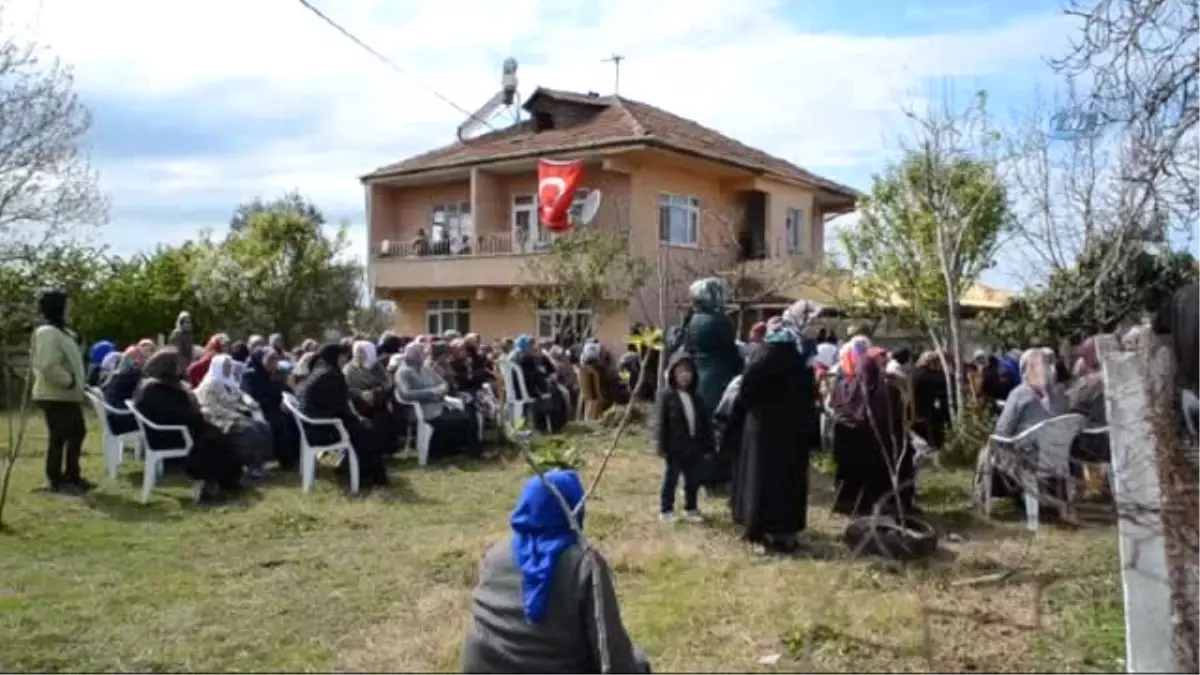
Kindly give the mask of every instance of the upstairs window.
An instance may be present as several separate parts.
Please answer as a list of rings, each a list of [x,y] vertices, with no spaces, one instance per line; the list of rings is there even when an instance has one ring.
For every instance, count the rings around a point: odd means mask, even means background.
[[[804,210],[790,207],[786,211],[785,231],[786,241],[786,249],[788,253],[801,253],[804,249]]]
[[[695,196],[660,193],[659,236],[661,243],[672,245],[694,246],[698,244],[700,202]]]

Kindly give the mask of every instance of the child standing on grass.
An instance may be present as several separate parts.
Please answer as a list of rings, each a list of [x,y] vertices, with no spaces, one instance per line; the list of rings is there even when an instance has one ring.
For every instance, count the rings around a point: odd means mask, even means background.
[[[713,435],[708,413],[695,395],[697,381],[693,362],[685,353],[679,353],[669,362],[666,378],[667,387],[660,393],[657,409],[656,450],[665,461],[665,472],[661,491],[660,518],[663,522],[673,522],[676,491],[680,477],[683,477],[686,517],[689,522],[698,522],[702,520],[698,507],[698,497],[701,476],[700,472],[704,456],[713,450]]]

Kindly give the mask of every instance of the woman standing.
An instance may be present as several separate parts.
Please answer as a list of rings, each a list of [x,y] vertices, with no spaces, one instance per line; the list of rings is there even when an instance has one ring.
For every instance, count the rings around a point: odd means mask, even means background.
[[[86,381],[83,358],[75,336],[67,327],[67,295],[60,290],[44,293],[39,300],[39,307],[45,322],[33,332],[31,357],[34,380],[31,397],[43,410],[48,436],[45,469],[50,491],[64,493],[76,493],[89,490],[95,486],[82,477],[80,466],[81,449],[87,431],[81,407]]]
[[[814,377],[798,344],[797,328],[782,324],[767,334],[762,349],[746,369],[742,378],[740,395],[745,414],[742,449],[738,457],[730,500],[733,520],[744,528],[744,538],[756,544],[760,551],[792,552],[796,547],[796,535],[806,528],[810,429],[817,422],[813,413]]]

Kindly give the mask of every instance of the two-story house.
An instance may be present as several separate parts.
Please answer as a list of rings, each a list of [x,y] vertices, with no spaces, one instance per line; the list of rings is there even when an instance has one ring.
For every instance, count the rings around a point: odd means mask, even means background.
[[[546,337],[567,311],[586,323],[605,344],[620,344],[633,321],[657,326],[662,305],[670,304],[669,322],[678,319],[679,289],[670,290],[671,304],[658,302],[659,284],[648,284],[641,296],[591,317],[589,310],[530,306],[512,291],[528,281],[526,259],[543,254],[550,236],[539,224],[536,200],[538,158],[584,160],[586,173],[579,199],[590,189],[600,189],[604,200],[592,227],[626,229],[633,253],[651,261],[672,260],[683,263],[703,258],[717,265],[773,257],[788,257],[792,264],[811,267],[821,260],[826,218],[854,210],[856,191],[661,109],[623,97],[573,93],[539,88],[524,104],[528,121],[379,168],[361,178],[365,186],[369,251],[368,277],[377,299],[396,302],[398,331],[410,334],[451,330],[478,332],[487,339],[529,333]]]

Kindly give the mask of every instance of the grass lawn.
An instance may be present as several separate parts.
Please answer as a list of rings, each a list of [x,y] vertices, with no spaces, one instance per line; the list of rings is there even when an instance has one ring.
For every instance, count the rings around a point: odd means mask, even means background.
[[[39,417],[17,470],[6,518],[12,530],[0,538],[0,671],[374,671],[455,671],[480,556],[488,544],[506,536],[508,514],[527,469],[518,456],[418,469],[412,462],[394,465],[392,491],[359,499],[344,497],[325,469],[311,495],[302,495],[296,478],[279,478],[240,505],[205,510],[192,507],[190,485],[169,478],[146,507],[138,504],[140,469],[128,458],[117,481],[103,480],[95,425],[89,435],[85,470],[101,487],[83,499],[41,493],[43,428]],[[815,472],[810,534],[816,554],[808,559],[757,558],[733,536],[725,504],[701,502],[711,518],[708,524],[663,526],[656,519],[660,464],[635,434],[610,463],[595,503],[589,505],[587,528],[614,567],[626,625],[660,672],[883,671],[1123,672],[1122,606],[1113,527],[1045,527],[1032,543],[1015,521],[983,523],[971,516],[965,471],[930,472],[922,478],[922,503],[958,533],[934,561],[901,570],[872,560],[851,560],[839,539],[845,520],[829,515],[829,480]],[[953,580],[976,577],[1023,560],[1030,573],[998,586],[952,586]],[[608,432],[573,436],[590,456],[583,473],[594,473]],[[932,641],[923,640],[922,615],[930,617]],[[810,665],[802,655],[807,636],[814,646]]]

